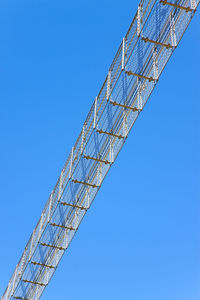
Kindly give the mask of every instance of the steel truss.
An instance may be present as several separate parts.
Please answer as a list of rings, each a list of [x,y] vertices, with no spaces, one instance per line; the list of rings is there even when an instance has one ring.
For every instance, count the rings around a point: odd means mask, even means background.
[[[107,173],[114,162],[120,150],[124,144],[132,127],[156,85],[165,66],[173,52],[178,45],[198,6],[200,0],[171,0],[171,2],[162,0],[142,0],[139,5],[135,16],[126,35],[123,39],[115,57],[111,65],[107,76],[100,91],[91,108],[78,138],[63,168],[60,176],[45,206],[41,216],[26,246],[23,254],[15,269],[1,300],[14,299],[39,299],[50,280],[76,232],[85,214],[90,207]]]

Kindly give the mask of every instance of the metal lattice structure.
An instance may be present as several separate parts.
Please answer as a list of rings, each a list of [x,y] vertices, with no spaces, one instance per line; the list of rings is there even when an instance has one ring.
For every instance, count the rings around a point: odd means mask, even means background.
[[[39,299],[54,273],[64,253],[67,249],[87,211],[90,207],[107,173],[114,162],[138,116],[142,111],[172,53],[178,45],[197,8],[200,0],[174,0],[170,2],[163,0],[142,0],[138,6],[138,10],[132,22],[126,35],[123,39],[112,63],[102,87],[91,108],[78,138],[63,168],[60,176],[45,206],[41,216],[26,246],[23,254],[15,269],[1,300],[14,299]]]

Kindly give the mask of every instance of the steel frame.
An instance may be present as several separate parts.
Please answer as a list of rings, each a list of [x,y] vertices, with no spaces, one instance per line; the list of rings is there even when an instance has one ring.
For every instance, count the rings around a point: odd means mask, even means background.
[[[199,4],[200,0],[174,0],[170,2],[161,0],[142,0],[139,4],[137,12],[124,38],[110,67],[102,87],[91,108],[78,138],[63,168],[60,176],[45,206],[41,216],[26,246],[23,254],[13,273],[3,296],[1,300],[16,299],[39,299],[54,273],[64,253],[67,249],[85,214],[90,207],[107,173],[114,162],[138,116],[144,107],[156,84],[168,60],[179,43]]]

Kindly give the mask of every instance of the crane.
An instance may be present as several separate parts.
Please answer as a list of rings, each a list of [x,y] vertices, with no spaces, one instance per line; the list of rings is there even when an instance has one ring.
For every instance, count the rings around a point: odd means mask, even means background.
[[[176,48],[195,13],[199,4],[200,0],[141,0],[136,13],[126,35],[123,38],[99,93],[93,103],[76,142],[71,151],[54,188],[49,197],[38,222],[11,277],[1,300],[15,299],[32,300],[39,299],[52,277],[63,255],[68,248],[82,220],[102,185],[104,179],[115,161],[133,126],[159,80],[159,78],[169,59]]]

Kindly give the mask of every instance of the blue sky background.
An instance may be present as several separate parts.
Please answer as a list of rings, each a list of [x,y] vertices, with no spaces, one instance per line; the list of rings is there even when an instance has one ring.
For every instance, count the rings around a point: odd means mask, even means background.
[[[199,202],[200,158],[199,154],[200,144],[199,116],[200,110],[200,73],[200,15],[198,11],[161,77],[160,81],[148,103],[136,123],[116,162],[104,182],[103,186],[81,225],[68,251],[64,256],[52,280],[42,296],[43,300],[61,299],[84,300],[136,299],[141,300],[200,300],[200,254],[199,225],[200,207]],[[0,5],[0,180],[1,185],[0,250],[0,296],[4,292],[11,275],[36,224],[47,199],[55,184],[66,158],[80,131],[88,111],[103,82],[116,51],[129,26],[137,8],[138,1],[103,0],[99,1],[29,0],[1,0]]]

